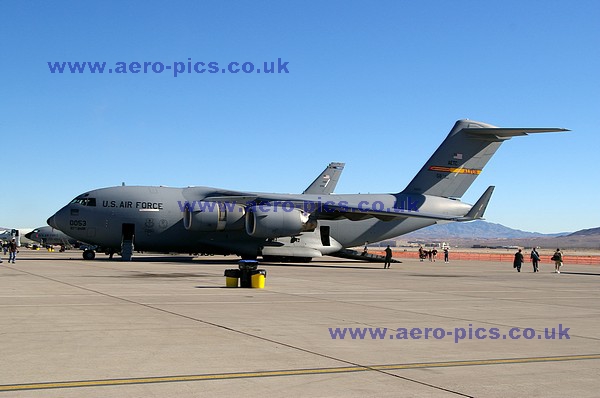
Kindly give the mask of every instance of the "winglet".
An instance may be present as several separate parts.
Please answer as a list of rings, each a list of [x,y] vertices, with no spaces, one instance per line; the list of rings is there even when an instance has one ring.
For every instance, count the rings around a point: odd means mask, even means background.
[[[485,211],[495,187],[496,186],[489,186],[483,194],[464,217],[465,221],[469,220],[482,219]]]

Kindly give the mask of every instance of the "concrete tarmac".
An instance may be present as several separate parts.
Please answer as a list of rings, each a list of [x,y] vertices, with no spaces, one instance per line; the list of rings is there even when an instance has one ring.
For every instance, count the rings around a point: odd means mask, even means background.
[[[518,396],[545,397],[598,397],[600,389],[600,266],[565,265],[561,274],[553,273],[553,265],[541,263],[541,273],[533,273],[529,263],[518,274],[510,264],[472,261],[426,262],[410,259],[384,270],[382,265],[329,258],[307,264],[260,264],[268,272],[265,289],[225,288],[224,269],[237,267],[236,257],[190,257],[137,255],[132,262],[111,261],[99,254],[96,261],[82,261],[80,252],[54,253],[21,249],[16,264],[0,263],[0,397],[191,397],[208,396],[281,397],[495,397]]]

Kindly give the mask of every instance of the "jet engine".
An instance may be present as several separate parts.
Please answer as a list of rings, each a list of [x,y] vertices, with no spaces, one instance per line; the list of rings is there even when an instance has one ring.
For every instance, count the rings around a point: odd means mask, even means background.
[[[302,232],[309,232],[314,231],[317,226],[317,221],[309,219],[309,214],[299,209],[292,209],[287,211],[280,207],[268,205],[253,206],[248,208],[246,214],[246,231],[248,235],[258,238],[273,238],[297,235]]]
[[[234,203],[214,202],[204,202],[198,201],[192,206],[187,202],[184,208],[183,221],[185,229],[189,231],[196,231],[207,232],[237,229],[243,228],[244,223],[245,207]]]

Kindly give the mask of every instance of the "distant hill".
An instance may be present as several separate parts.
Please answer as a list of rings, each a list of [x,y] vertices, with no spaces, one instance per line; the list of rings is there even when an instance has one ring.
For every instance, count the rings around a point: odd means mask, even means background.
[[[471,222],[462,222],[434,225],[402,236],[406,239],[446,239],[450,238],[469,239],[512,239],[535,238],[549,238],[570,235],[567,233],[544,234],[535,232],[528,232],[507,227],[500,224],[479,220]]]
[[[462,247],[470,247],[474,245],[485,245],[491,247],[515,246],[526,247],[539,247],[546,248],[550,247],[571,248],[600,249],[600,228],[594,228],[577,231],[572,233],[568,232],[549,234],[530,232],[514,229],[499,224],[478,220],[473,222],[453,223],[435,225],[403,235],[398,239],[404,241],[413,241],[430,242],[441,241]]]
[[[574,232],[566,236],[570,237],[589,236],[600,235],[600,227],[596,228],[586,229]]]

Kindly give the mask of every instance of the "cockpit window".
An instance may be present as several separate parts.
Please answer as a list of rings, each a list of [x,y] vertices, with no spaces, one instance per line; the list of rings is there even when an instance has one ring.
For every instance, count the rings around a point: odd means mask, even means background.
[[[95,207],[96,205],[96,199],[94,198],[83,197],[80,197],[76,198],[71,201],[71,204],[79,204],[83,206],[90,206]]]

